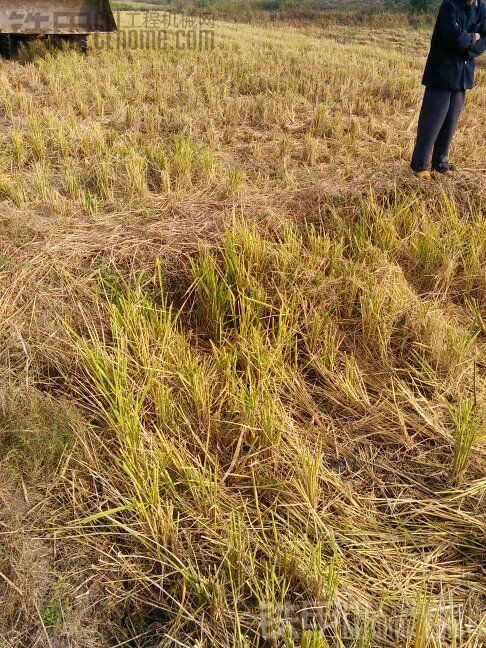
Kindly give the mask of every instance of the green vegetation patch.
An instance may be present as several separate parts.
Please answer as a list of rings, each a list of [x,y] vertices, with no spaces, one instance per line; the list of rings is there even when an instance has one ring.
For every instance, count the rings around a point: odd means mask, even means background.
[[[460,221],[453,203],[444,201],[431,211],[418,197],[377,201],[372,198],[353,222],[336,211],[326,227],[285,225],[271,236],[246,223],[236,223],[219,248],[202,250],[191,263],[192,282],[181,309],[170,302],[161,262],[153,279],[115,290],[112,300],[109,338],[93,335],[76,341],[85,366],[86,396],[104,423],[93,435],[92,449],[103,441],[105,456],[86,460],[93,482],[105,484],[98,511],[86,518],[87,529],[113,531],[110,566],[115,561],[135,592],[143,582],[144,600],[163,613],[162,631],[192,642],[204,626],[208,646],[259,646],[269,627],[279,629],[289,646],[341,645],[343,628],[325,622],[326,630],[293,636],[282,620],[284,608],[321,610],[324,621],[353,614],[355,645],[385,645],[379,629],[374,636],[370,618],[379,613],[390,622],[402,613],[414,621],[399,630],[399,644],[435,632],[431,610],[444,614],[450,602],[466,601],[471,617],[478,619],[474,593],[485,588],[479,569],[484,529],[478,506],[484,454],[480,448],[484,381],[474,380],[474,367],[481,351],[476,326],[459,322],[419,288],[425,277],[443,278],[440,240],[448,239],[449,258],[458,259],[446,290],[468,285],[482,303],[481,268],[469,246],[484,225],[473,207],[468,220]],[[461,566],[451,583],[447,577],[452,552]],[[401,568],[414,576],[403,581]],[[365,636],[377,643],[359,643]],[[439,256],[423,254],[425,247]]]

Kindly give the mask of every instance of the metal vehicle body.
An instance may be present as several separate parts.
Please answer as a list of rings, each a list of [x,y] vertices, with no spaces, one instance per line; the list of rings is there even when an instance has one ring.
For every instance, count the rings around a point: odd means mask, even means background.
[[[55,40],[73,42],[84,52],[87,47],[87,38],[89,34],[99,32],[114,32],[117,28],[109,0],[5,0],[0,0],[0,55],[7,58],[16,52],[21,43],[27,42],[33,38],[49,37]]]

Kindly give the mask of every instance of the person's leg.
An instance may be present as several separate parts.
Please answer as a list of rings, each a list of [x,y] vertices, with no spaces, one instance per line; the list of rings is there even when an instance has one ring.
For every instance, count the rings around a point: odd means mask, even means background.
[[[452,93],[450,91],[438,90],[427,87],[425,91],[422,107],[419,119],[417,138],[411,164],[411,168],[416,172],[424,171],[428,169],[433,149],[437,138],[439,134],[449,111]]]
[[[441,172],[445,172],[449,171],[448,154],[457,126],[460,115],[465,102],[466,91],[452,92],[449,110],[440,132],[436,140],[433,152],[432,161],[432,165],[433,169]]]

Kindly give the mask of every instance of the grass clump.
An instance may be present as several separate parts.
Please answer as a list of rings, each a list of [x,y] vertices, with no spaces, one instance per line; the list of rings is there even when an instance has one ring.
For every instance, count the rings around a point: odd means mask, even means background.
[[[79,431],[81,418],[72,405],[66,402],[60,403],[40,393],[30,392],[26,395],[10,392],[4,393],[0,407],[0,462],[3,468],[18,476],[24,473],[48,475],[56,470],[63,456],[73,445],[75,431]]]
[[[444,638],[431,624],[432,609],[444,616],[449,605],[464,605],[476,616],[476,595],[484,586],[478,569],[483,529],[476,496],[466,497],[454,486],[469,468],[469,479],[480,479],[484,456],[473,444],[471,409],[460,403],[455,410],[441,400],[450,375],[429,363],[434,352],[423,336],[426,314],[402,274],[383,275],[383,256],[376,248],[356,254],[337,232],[320,233],[312,226],[285,229],[277,238],[263,236],[247,225],[237,225],[218,250],[202,250],[192,264],[193,281],[182,309],[171,304],[160,267],[153,279],[120,289],[111,308],[110,338],[77,339],[91,386],[85,394],[106,423],[88,445],[84,468],[92,480],[105,484],[97,516],[88,519],[86,533],[109,526],[114,534],[108,562],[121,570],[130,586],[130,599],[162,611],[167,621],[160,623],[160,631],[190,643],[204,627],[203,646],[260,646],[265,637],[289,646],[334,646],[343,640],[344,628],[329,621],[354,616],[352,645],[386,645],[387,637],[371,629],[370,609],[392,624],[401,613],[415,618],[418,602],[425,597],[428,603],[412,629],[400,626],[397,640],[404,645],[414,637],[420,646],[425,626],[439,642]],[[311,608],[310,621],[327,629],[310,633],[297,610]],[[461,566],[451,583],[447,578],[452,550]],[[289,610],[297,617],[287,628],[284,618]],[[469,639],[474,642],[481,631],[475,624]],[[464,497],[460,512],[453,504],[455,497]],[[411,336],[406,345],[396,343],[408,331]],[[400,567],[413,576],[403,583]],[[91,454],[99,442],[105,453]]]

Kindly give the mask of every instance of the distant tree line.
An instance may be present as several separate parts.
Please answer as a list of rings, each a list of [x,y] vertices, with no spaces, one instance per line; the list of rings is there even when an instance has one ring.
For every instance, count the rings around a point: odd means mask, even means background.
[[[385,8],[389,10],[396,10],[411,11],[412,13],[423,14],[431,13],[437,10],[442,0],[385,0]]]
[[[219,14],[240,16],[256,14],[262,11],[271,13],[302,14],[306,11],[320,13],[329,10],[350,11],[365,15],[384,11],[405,13],[419,15],[424,15],[436,12],[442,0],[340,0],[339,4],[332,0],[144,0],[146,6],[151,5],[173,9],[189,11],[209,11]],[[140,9],[139,5],[131,4],[130,0],[120,1],[115,0],[111,3],[115,9]]]
[[[410,0],[411,9],[418,13],[428,13],[437,8],[437,6],[441,3],[437,0]]]

